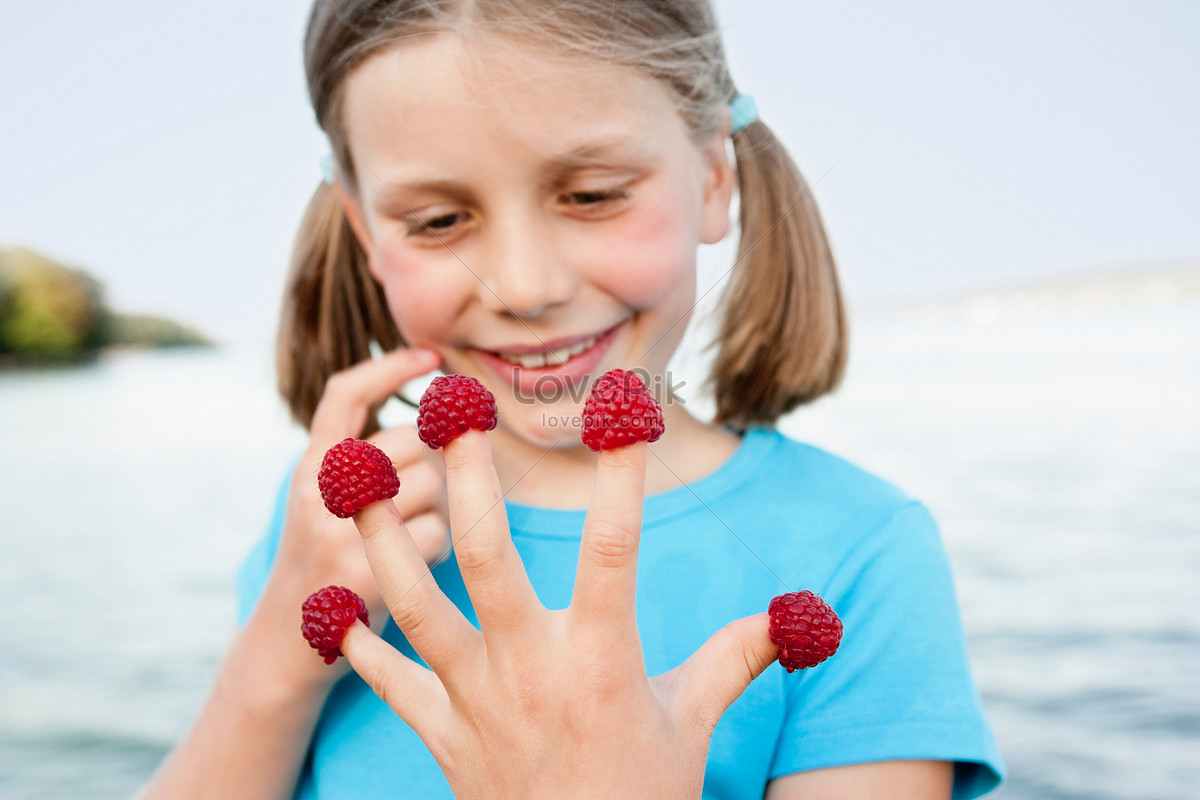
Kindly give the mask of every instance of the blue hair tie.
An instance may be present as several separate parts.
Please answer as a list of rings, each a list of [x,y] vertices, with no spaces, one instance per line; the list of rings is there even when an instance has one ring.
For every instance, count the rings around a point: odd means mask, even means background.
[[[319,158],[318,162],[322,173],[323,181],[329,185],[333,185],[335,179],[334,174],[334,168],[332,155],[328,153]]]
[[[752,96],[744,94],[738,94],[729,104],[732,125],[731,130],[731,136],[735,136],[742,131],[745,127],[759,119],[759,112],[755,101]]]

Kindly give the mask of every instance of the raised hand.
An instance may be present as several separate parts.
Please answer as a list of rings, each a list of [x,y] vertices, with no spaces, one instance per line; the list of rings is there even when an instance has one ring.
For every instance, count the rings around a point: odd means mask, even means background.
[[[383,608],[353,524],[330,514],[324,507],[316,487],[317,468],[327,448],[343,438],[360,435],[370,410],[411,379],[436,368],[439,359],[431,352],[406,349],[351,368],[330,379],[313,420],[311,445],[295,470],[283,534],[273,569],[254,613],[234,641],[219,670],[212,693],[192,727],[145,788],[146,800],[220,797],[226,800],[292,797],[314,729],[333,683],[346,672],[345,668],[327,668],[301,638],[296,610],[313,589],[332,583],[348,585],[375,601],[377,618],[383,619]],[[404,471],[405,481],[395,501],[413,519],[410,528],[422,545],[413,545],[418,558],[432,560],[446,550],[447,540],[440,464],[419,441],[414,428],[379,433],[374,439]]]
[[[646,444],[640,443],[598,454],[596,485],[584,528],[574,594],[569,608],[550,612],[537,600],[512,541],[486,434],[470,430],[444,447],[450,518],[458,564],[481,627],[477,631],[439,589],[394,503],[373,503],[355,516],[370,566],[391,614],[429,670],[406,658],[363,625],[351,625],[340,647],[356,671],[424,740],[459,798],[618,797],[699,798],[709,740],[722,713],[778,654],[768,637],[766,613],[743,619],[718,632],[682,666],[660,676],[647,678],[635,614],[635,588],[646,466]]]

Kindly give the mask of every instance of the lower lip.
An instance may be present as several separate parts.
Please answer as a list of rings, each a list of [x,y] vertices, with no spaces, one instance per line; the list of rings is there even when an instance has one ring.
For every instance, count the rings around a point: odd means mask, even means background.
[[[602,334],[590,348],[567,359],[564,363],[537,368],[528,368],[513,364],[487,351],[478,351],[485,364],[523,395],[540,399],[553,399],[564,392],[580,385],[594,374],[595,370],[611,346],[623,323]]]

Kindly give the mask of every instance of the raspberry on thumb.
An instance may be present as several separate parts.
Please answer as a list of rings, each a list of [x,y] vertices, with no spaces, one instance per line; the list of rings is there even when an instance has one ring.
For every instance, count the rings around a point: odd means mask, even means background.
[[[772,642],[780,648],[778,658],[781,665],[790,672],[815,666],[833,655],[839,647],[843,631],[843,625],[836,613],[824,600],[810,591],[790,592],[776,597],[769,603],[769,635]]]
[[[311,647],[316,649],[327,665],[333,664],[342,653],[339,649],[348,628],[358,620],[369,626],[369,616],[364,600],[350,589],[338,586],[328,586],[310,595],[302,605],[302,634]]]

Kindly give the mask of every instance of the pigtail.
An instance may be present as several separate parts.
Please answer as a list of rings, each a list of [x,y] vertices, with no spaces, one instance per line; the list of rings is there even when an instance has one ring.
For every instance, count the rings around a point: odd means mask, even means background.
[[[401,346],[402,340],[388,310],[383,291],[369,272],[367,258],[352,230],[330,185],[321,183],[310,201],[295,241],[285,292],[277,343],[278,388],[296,421],[308,428],[329,376],[371,357],[369,344],[375,340],[385,351]],[[362,436],[370,435],[379,429],[376,410],[371,410]]]
[[[834,389],[843,375],[847,358],[847,324],[833,257],[812,192],[784,147],[765,124],[756,120],[733,137],[739,177],[741,230],[737,264],[724,297],[724,312],[717,341],[719,345],[710,380],[717,406],[716,421],[741,430],[752,424],[770,424],[789,411]]]

